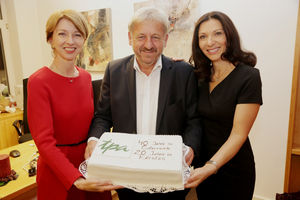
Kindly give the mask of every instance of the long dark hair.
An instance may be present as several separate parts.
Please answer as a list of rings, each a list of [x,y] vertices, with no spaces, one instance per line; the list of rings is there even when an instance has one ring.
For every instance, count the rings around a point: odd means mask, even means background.
[[[226,38],[226,51],[221,55],[222,59],[230,62],[236,66],[240,62],[248,65],[254,67],[256,64],[256,57],[254,53],[250,52],[246,52],[241,49],[241,47],[239,35],[233,23],[229,17],[225,14],[221,12],[217,11],[213,11],[205,14],[199,18],[195,25],[192,44],[192,55],[189,61],[193,64],[195,68],[195,72],[200,80],[210,81],[211,71],[211,61],[204,55],[199,46],[199,28],[202,23],[211,19],[215,19],[219,21],[222,25]]]

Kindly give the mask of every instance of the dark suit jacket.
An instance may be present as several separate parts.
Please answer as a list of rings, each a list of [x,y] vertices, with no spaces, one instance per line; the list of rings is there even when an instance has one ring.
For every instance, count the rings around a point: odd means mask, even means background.
[[[199,151],[199,149],[202,133],[197,108],[197,81],[192,67],[185,62],[175,62],[162,55],[162,65],[160,81],[160,87],[158,105],[156,130],[156,134],[163,134],[172,135],[170,134],[182,135],[185,144],[193,148],[196,155]],[[99,138],[104,132],[108,132],[112,126],[114,132],[136,133],[136,88],[135,71],[133,67],[134,61],[134,56],[133,55],[110,62],[107,66],[101,87],[101,92],[100,97],[89,133],[89,137],[93,136]]]

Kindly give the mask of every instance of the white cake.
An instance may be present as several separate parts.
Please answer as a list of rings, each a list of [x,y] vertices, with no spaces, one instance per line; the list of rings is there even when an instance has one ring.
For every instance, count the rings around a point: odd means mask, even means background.
[[[88,162],[87,169],[88,177],[111,180],[113,184],[127,186],[129,185],[139,187],[162,187],[182,189],[184,184],[183,177],[183,170],[182,157],[183,153],[182,148],[183,145],[181,136],[169,135],[143,135],[120,133],[104,133],[99,140]]]

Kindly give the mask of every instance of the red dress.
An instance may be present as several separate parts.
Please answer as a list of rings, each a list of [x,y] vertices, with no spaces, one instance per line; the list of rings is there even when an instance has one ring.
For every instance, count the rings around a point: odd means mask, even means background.
[[[70,78],[62,76],[52,71],[48,67],[44,67],[39,70],[30,76],[28,83],[28,120],[31,133],[39,151],[39,155],[37,171],[38,199],[44,200],[87,199],[93,199],[110,200],[111,196],[110,192],[98,193],[85,192],[77,189],[73,184],[76,179],[82,176],[78,169],[79,164],[84,160],[84,154],[86,143],[81,141],[86,140],[90,124],[94,113],[93,94],[90,74],[84,70],[77,67],[80,76],[74,78]],[[71,146],[68,144],[74,144],[83,142],[77,145]]]

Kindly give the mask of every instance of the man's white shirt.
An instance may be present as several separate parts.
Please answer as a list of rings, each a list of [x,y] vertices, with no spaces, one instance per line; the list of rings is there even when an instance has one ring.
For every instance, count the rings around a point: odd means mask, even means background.
[[[159,92],[160,80],[162,65],[162,60],[160,56],[153,68],[151,72],[148,76],[143,72],[141,70],[135,58],[134,61],[134,68],[136,72],[136,106],[137,134],[156,135],[156,124],[157,116],[158,100]]]
[[[161,56],[160,56],[153,68],[151,73],[148,76],[140,70],[140,68],[136,60],[136,57],[134,57],[134,64],[133,66],[136,72],[136,114],[137,134],[147,134],[156,135],[156,124],[157,116],[158,100],[159,92],[160,80],[162,65],[162,60]],[[87,140],[89,141],[94,140],[96,141],[100,138],[91,137]]]

